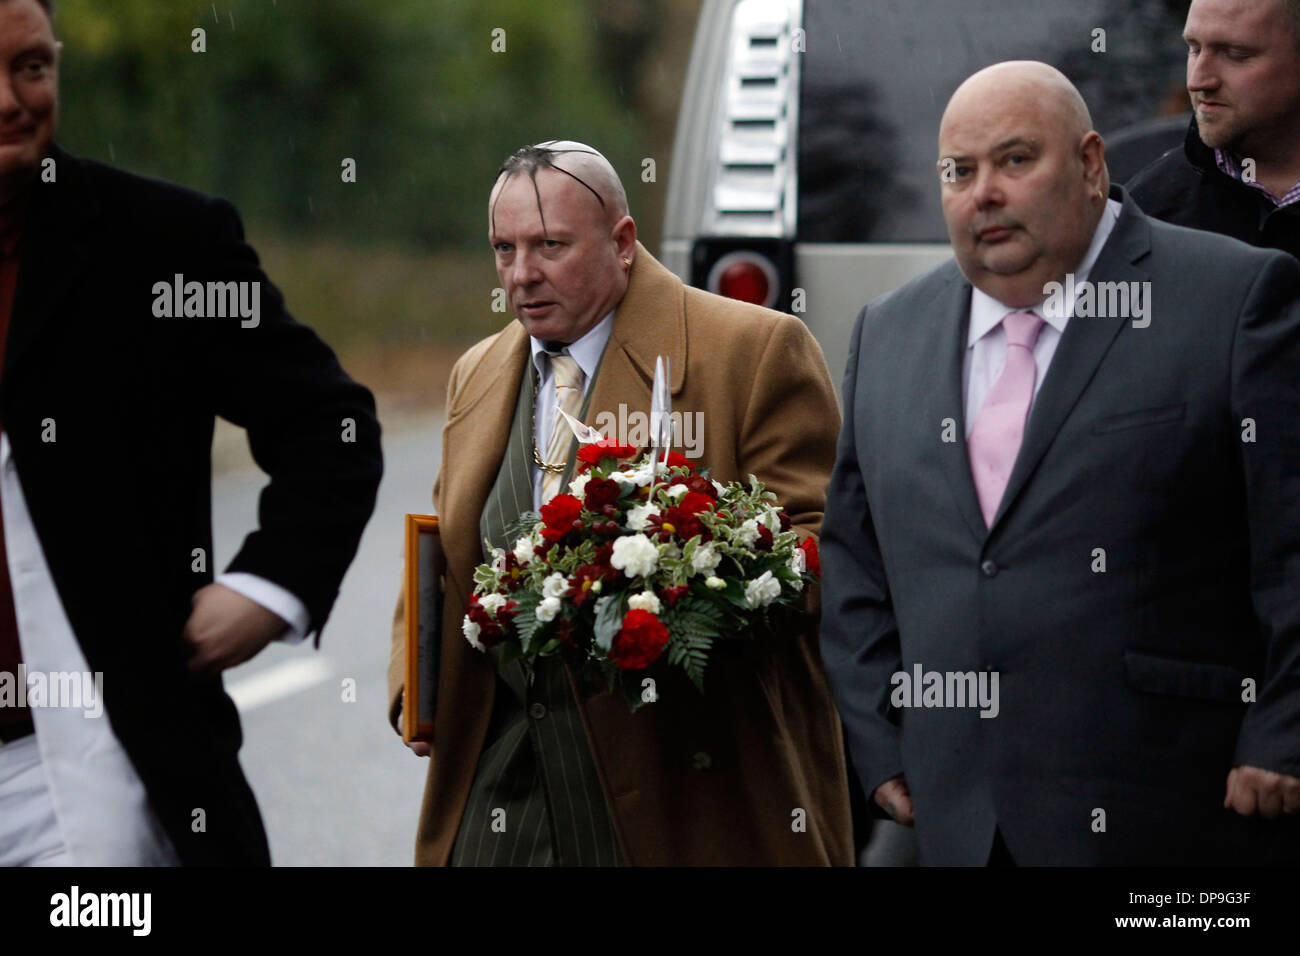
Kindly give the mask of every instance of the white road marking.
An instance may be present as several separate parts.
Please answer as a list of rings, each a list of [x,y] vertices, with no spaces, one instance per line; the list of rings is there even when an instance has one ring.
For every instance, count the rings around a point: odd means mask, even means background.
[[[328,679],[332,673],[328,664],[320,655],[307,658],[289,660],[267,668],[226,687],[241,714],[256,708],[299,692]]]

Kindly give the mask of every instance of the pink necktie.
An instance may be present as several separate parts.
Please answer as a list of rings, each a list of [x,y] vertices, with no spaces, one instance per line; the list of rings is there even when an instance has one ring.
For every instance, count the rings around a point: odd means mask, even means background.
[[[968,453],[979,502],[987,526],[991,526],[1004,493],[1023,439],[1024,429],[1034,390],[1037,369],[1032,351],[1045,320],[1032,312],[1012,312],[1002,319],[1008,342],[1004,368],[988,394],[978,415],[968,440]]]

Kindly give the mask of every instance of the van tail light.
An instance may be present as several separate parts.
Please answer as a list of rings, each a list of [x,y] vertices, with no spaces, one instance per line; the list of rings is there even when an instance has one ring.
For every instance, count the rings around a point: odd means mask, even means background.
[[[763,256],[746,252],[735,252],[723,256],[714,265],[708,280],[708,290],[727,297],[768,307],[773,306],[779,283],[775,267]]]
[[[695,242],[692,252],[692,284],[715,294],[783,311],[790,311],[793,283],[793,245],[787,241],[759,238],[739,239],[703,238]]]

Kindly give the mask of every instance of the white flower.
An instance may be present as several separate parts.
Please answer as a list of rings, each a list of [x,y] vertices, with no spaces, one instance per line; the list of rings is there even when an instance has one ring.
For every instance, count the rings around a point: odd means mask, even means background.
[[[774,534],[781,531],[779,517],[775,509],[768,507],[765,508],[760,520]]]
[[[498,593],[494,593],[482,596],[479,600],[480,605],[492,616],[496,618],[496,612],[507,603],[507,597]]]
[[[735,539],[741,543],[744,547],[752,547],[756,542],[759,536],[757,521],[754,519],[748,519],[735,531]]]
[[[664,489],[664,494],[674,501],[678,500],[690,491],[687,486],[683,484],[677,484]]]
[[[716,590],[726,588],[726,581],[719,577],[711,575],[705,581],[706,587]]]
[[[561,573],[557,572],[546,577],[542,584],[542,593],[544,598],[549,599],[553,598],[558,599],[563,598],[569,588],[567,579]]]
[[[585,487],[591,477],[590,473],[584,472],[573,479],[569,485],[569,493],[580,500],[584,499]]]
[[[800,548],[796,547],[793,550],[789,564],[791,569],[797,574],[802,574],[806,569],[806,561],[805,552]]]
[[[462,625],[462,630],[466,639],[476,650],[485,651],[486,649],[479,639],[480,628],[478,624],[472,621],[467,615],[464,619]]]
[[[651,503],[636,505],[629,509],[627,517],[627,527],[634,531],[643,531],[648,525],[648,520],[651,516],[660,515],[661,511],[657,506]]]
[[[722,557],[711,544],[707,544],[695,549],[691,560],[693,571],[700,573],[713,572],[718,566]]]
[[[646,590],[631,596],[628,601],[628,609],[641,609],[656,615],[661,613],[661,602],[655,593],[650,590]]]
[[[513,553],[519,565],[526,565],[531,561],[534,555],[534,545],[530,536],[519,537],[516,543]]]
[[[655,545],[643,533],[617,539],[614,544],[610,562],[615,569],[623,570],[626,576],[630,578],[649,576],[657,569],[659,554]]]
[[[562,604],[561,600],[556,597],[546,597],[540,602],[535,611],[536,618],[540,621],[544,623],[552,621],[560,611]]]
[[[721,483],[716,480],[710,480],[720,498],[726,490],[726,487]]]
[[[626,469],[610,473],[610,479],[624,483],[640,486],[647,486],[652,478],[650,466],[648,465],[638,469]]]
[[[494,572],[499,573],[504,573],[506,561],[505,553],[502,549],[494,548],[492,552],[491,567]]]
[[[752,608],[758,608],[768,605],[780,595],[781,587],[780,581],[772,576],[771,571],[764,571],[762,575],[748,583],[745,588],[746,603]]]

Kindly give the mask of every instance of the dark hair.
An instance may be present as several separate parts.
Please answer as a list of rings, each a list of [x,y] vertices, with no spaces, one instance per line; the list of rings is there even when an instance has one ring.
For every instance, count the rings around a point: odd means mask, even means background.
[[[606,208],[606,203],[597,190],[575,174],[555,164],[554,157],[570,153],[583,153],[594,155],[590,150],[570,149],[553,149],[546,145],[526,145],[518,149],[507,158],[497,172],[494,183],[500,181],[504,175],[507,180],[521,173],[527,174],[532,182],[544,233],[546,228],[536,178],[539,169],[548,168],[568,176],[590,191],[600,204],[602,208]],[[495,201],[489,214],[494,227],[494,223]]]

